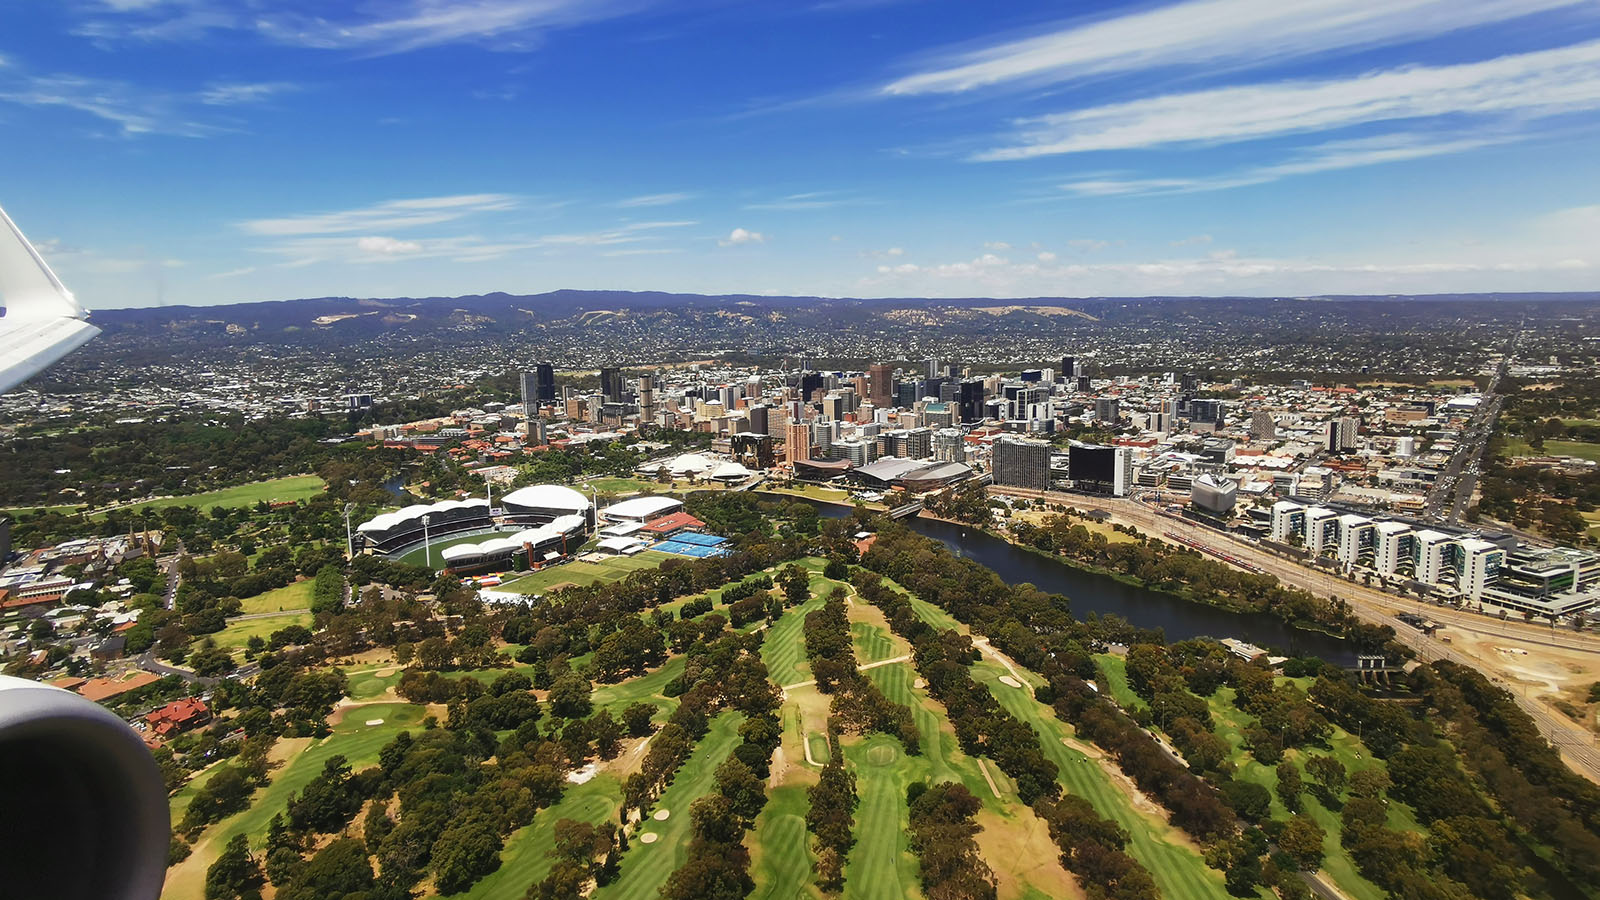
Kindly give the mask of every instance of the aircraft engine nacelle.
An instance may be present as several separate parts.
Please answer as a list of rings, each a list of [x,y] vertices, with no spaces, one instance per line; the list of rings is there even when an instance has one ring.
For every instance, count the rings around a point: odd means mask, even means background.
[[[82,697],[44,684],[0,676],[0,851],[0,896],[57,900],[156,900],[162,887],[170,838],[168,796],[160,771],[138,734],[111,712]]]

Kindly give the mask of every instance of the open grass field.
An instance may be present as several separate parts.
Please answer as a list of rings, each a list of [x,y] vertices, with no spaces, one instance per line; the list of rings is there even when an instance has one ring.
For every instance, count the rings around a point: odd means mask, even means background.
[[[314,585],[312,580],[307,579],[242,600],[241,614],[249,615],[309,609]]]
[[[1600,461],[1600,443],[1548,439],[1544,441],[1543,450],[1536,450],[1526,442],[1519,438],[1506,436],[1502,453],[1507,457],[1530,456],[1566,456],[1593,461]]]
[[[585,481],[575,487],[590,488],[599,493],[620,495],[646,493],[665,493],[669,486],[650,481],[632,477],[601,477]]]
[[[289,796],[298,792],[320,772],[328,758],[343,754],[356,770],[375,764],[380,750],[402,730],[417,727],[426,713],[424,707],[401,703],[351,707],[347,709],[329,737],[312,743],[273,773],[271,782],[257,793],[248,809],[207,829],[196,843],[191,858],[168,870],[163,900],[201,900],[206,869],[226,842],[237,834],[248,834],[253,849],[261,849],[271,817],[285,809]],[[366,721],[382,719],[382,725],[367,726]]]
[[[906,787],[913,779],[921,780],[916,766],[910,765],[898,741],[882,735],[870,735],[863,739],[854,739],[844,745],[845,758],[857,776],[856,844],[849,854],[844,871],[848,896],[862,900],[900,900],[919,896],[917,862],[909,847]]]
[[[317,475],[299,475],[267,480],[197,494],[169,497],[118,506],[117,509],[132,511],[179,506],[191,506],[204,510],[219,506],[231,508],[252,506],[263,500],[268,502],[295,501],[317,496],[325,490],[325,482]],[[15,514],[31,513],[43,510],[70,513],[83,510],[82,504],[67,504],[30,507],[14,507],[3,510]],[[92,515],[103,518],[102,514],[97,513]]]
[[[659,822],[652,817],[640,824],[630,839],[630,847],[623,857],[618,880],[592,893],[597,900],[653,900],[670,875],[686,860],[692,825],[689,814],[691,803],[713,790],[714,771],[727,757],[739,741],[738,728],[744,717],[736,712],[723,712],[713,720],[708,732],[676,774],[671,784],[650,811],[668,810],[669,818]],[[658,835],[658,840],[650,845],[638,839],[646,832]]]
[[[756,900],[804,900],[821,896],[815,886],[815,854],[811,851],[805,821],[809,806],[805,787],[796,783],[768,789],[768,801],[753,829],[752,874],[756,887],[751,896]]]
[[[614,819],[621,800],[621,788],[615,777],[600,775],[581,785],[570,785],[557,803],[536,813],[533,823],[510,835],[502,851],[500,868],[486,876],[465,892],[449,896],[474,900],[516,900],[524,895],[529,886],[543,879],[549,872],[551,860],[547,854],[554,846],[555,823],[565,818],[595,824]]]
[[[271,503],[303,500],[322,494],[326,483],[317,475],[299,475],[261,481],[199,494],[163,498],[122,507],[127,510],[154,509],[177,506],[191,506],[206,510],[219,506],[231,508],[253,506],[262,500]]]
[[[608,583],[620,580],[635,571],[655,568],[673,556],[658,551],[646,550],[634,556],[609,557],[599,562],[573,561],[503,583],[498,590],[534,595],[543,593],[555,585],[569,583],[586,586],[596,583]]]
[[[686,663],[685,656],[677,655],[672,657],[658,669],[645,675],[615,684],[596,685],[591,695],[591,700],[596,710],[607,709],[619,720],[624,709],[636,703],[649,703],[657,706],[658,712],[654,720],[661,724],[679,704],[678,699],[665,696],[663,692],[667,684],[683,674]]]
[[[230,621],[222,631],[195,639],[197,644],[208,637],[214,640],[219,647],[233,651],[236,658],[241,655],[249,639],[253,636],[259,636],[265,640],[274,632],[290,625],[310,626],[313,618],[309,612],[302,612]]]

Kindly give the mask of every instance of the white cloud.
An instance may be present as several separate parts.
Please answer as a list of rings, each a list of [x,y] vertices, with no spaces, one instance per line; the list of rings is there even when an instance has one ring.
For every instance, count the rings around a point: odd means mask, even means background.
[[[1516,140],[1509,136],[1493,136],[1446,138],[1408,134],[1394,134],[1353,140],[1330,142],[1302,149],[1289,161],[1224,174],[1199,177],[1131,179],[1089,179],[1062,184],[1061,189],[1078,196],[1107,196],[1129,194],[1163,194],[1213,191],[1269,183],[1287,177],[1387,163],[1413,160],[1468,151]]]
[[[1054,262],[1057,258],[1057,254],[1050,251],[1042,251],[1037,254],[1038,261],[1047,263]]]
[[[243,276],[253,273],[258,270],[256,266],[247,266],[211,275],[206,277],[213,279],[225,279]]]
[[[498,49],[526,49],[536,46],[543,32],[617,17],[647,8],[650,0],[403,0],[366,4],[296,4],[297,9],[274,8],[254,0],[117,0],[90,14],[76,33],[102,41],[182,41],[203,39],[215,31],[252,31],[279,43],[321,49],[353,49],[389,53],[464,42],[487,43]]]
[[[198,94],[199,103],[214,106],[227,106],[258,102],[279,94],[300,89],[296,85],[283,82],[264,82],[260,83],[217,83],[209,86]]]
[[[1176,247],[1209,244],[1214,240],[1210,234],[1198,234],[1170,242],[1171,246]]]
[[[694,198],[696,194],[684,192],[672,192],[637,196],[618,201],[613,205],[620,208],[651,207],[674,204]]]
[[[201,121],[189,114],[195,100],[187,96],[138,88],[125,82],[66,74],[44,75],[26,73],[14,67],[0,68],[0,102],[35,107],[70,109],[114,125],[122,137],[161,134],[186,137],[207,137],[222,133],[227,129],[217,124]]]
[[[1580,0],[1360,0],[1194,0],[1095,21],[1068,23],[1053,32],[946,56],[923,71],[897,79],[881,89],[887,95],[958,93],[990,86],[1014,84],[1026,86],[1172,66],[1204,66],[1212,70],[1410,42],[1565,7],[1593,7]]]
[[[1093,253],[1103,251],[1112,245],[1109,241],[1097,239],[1078,238],[1067,241],[1067,245],[1073,249],[1087,253]]]
[[[735,246],[753,243],[762,243],[766,241],[766,237],[762,232],[751,231],[741,227],[737,227],[732,230],[727,238],[719,241],[719,246]]]
[[[985,249],[999,251],[1010,250],[1012,245],[1004,241],[994,241],[990,242],[986,242],[982,245]]]
[[[335,212],[250,220],[239,223],[238,227],[252,234],[274,236],[329,234],[408,228],[455,221],[473,214],[510,209],[517,205],[517,199],[507,194],[472,194],[395,200],[360,208]]]
[[[800,211],[829,209],[844,206],[866,205],[874,201],[846,195],[837,191],[815,191],[793,194],[774,200],[746,204],[743,208],[749,210],[782,211]]]
[[[1018,143],[978,153],[975,160],[1013,160],[1060,154],[1191,144],[1221,144],[1348,127],[1366,123],[1456,115],[1503,116],[1514,114],[1522,121],[1600,107],[1600,40],[1562,48],[1507,56],[1480,62],[1436,67],[1416,66],[1369,73],[1352,78],[1279,82],[1165,95],[1022,120]]]
[[[357,250],[366,253],[389,256],[410,255],[422,252],[422,245],[414,241],[406,241],[384,236],[368,236],[359,238],[356,243]]]

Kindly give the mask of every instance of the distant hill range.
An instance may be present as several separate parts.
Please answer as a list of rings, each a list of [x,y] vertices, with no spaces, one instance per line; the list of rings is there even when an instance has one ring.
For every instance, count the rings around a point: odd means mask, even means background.
[[[207,306],[173,306],[95,311],[92,321],[112,336],[139,338],[180,333],[202,343],[343,343],[397,333],[557,333],[595,329],[656,331],[661,334],[693,328],[716,334],[718,325],[741,325],[735,331],[849,327],[853,324],[905,329],[952,328],[989,332],[1042,327],[1078,332],[1110,324],[1206,322],[1305,328],[1334,317],[1349,324],[1377,318],[1393,325],[1434,320],[1443,315],[1480,321],[1570,314],[1575,308],[1600,303],[1600,292],[1459,294],[1401,296],[1229,297],[1110,297],[1002,299],[986,298],[902,298],[870,299],[563,290],[531,295],[499,293],[454,297],[374,299],[331,297]]]

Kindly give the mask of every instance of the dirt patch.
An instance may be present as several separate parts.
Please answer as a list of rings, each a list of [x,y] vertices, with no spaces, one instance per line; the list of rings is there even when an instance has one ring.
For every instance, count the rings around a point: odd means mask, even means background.
[[[1050,838],[1047,825],[1028,808],[1017,806],[1015,816],[1005,816],[986,808],[978,813],[977,822],[982,829],[976,836],[981,856],[995,873],[1000,900],[1016,900],[1026,895],[1029,887],[1046,896],[1066,900],[1081,900],[1085,895],[1075,878],[1061,866],[1059,849]]]

